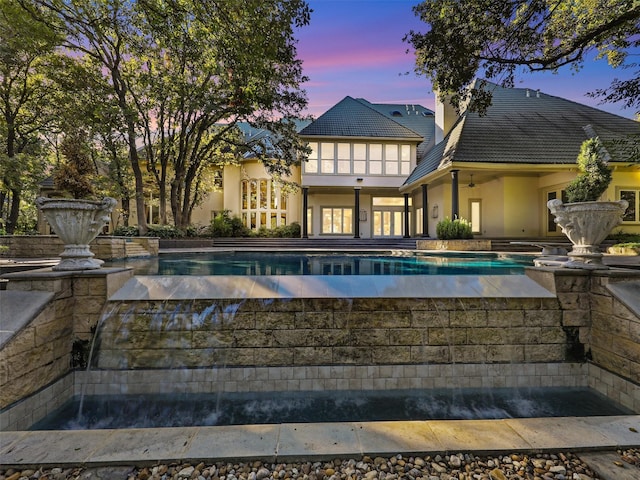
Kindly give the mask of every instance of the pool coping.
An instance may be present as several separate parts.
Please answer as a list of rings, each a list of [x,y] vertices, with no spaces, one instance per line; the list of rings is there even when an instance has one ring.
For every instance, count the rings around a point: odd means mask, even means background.
[[[409,276],[389,275],[346,276],[318,275],[202,276],[138,275],[128,280],[109,300],[116,301],[225,299],[230,298],[256,299],[333,298],[502,298],[555,298],[554,294],[526,275],[413,275]]]
[[[6,467],[47,466],[86,466],[145,465],[174,462],[262,460],[272,462],[304,461],[340,458],[360,458],[364,455],[377,456],[421,454],[428,455],[468,452],[483,455],[511,452],[534,453],[558,451],[580,452],[635,447],[640,446],[640,415],[618,416],[529,418],[492,420],[449,420],[292,424],[76,431],[40,431],[0,432],[0,464]]]

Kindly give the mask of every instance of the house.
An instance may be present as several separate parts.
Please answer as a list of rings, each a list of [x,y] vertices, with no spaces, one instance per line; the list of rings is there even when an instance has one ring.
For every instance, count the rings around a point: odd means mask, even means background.
[[[597,135],[604,143],[617,139],[640,138],[640,123],[581,104],[526,88],[504,88],[489,82],[483,82],[483,88],[490,89],[493,95],[492,104],[484,116],[467,112],[458,116],[452,108],[440,102],[436,103],[436,145],[427,152],[400,188],[400,192],[410,197],[416,206],[422,206],[423,210],[415,209],[416,225],[424,225],[423,231],[417,230],[413,234],[435,233],[435,224],[446,216],[452,218],[459,216],[471,221],[474,234],[489,237],[550,237],[563,235],[546,206],[549,200],[562,197],[564,188],[577,175],[576,159],[583,141]],[[613,155],[609,162],[613,170],[613,181],[602,198],[610,200],[626,199],[629,203],[621,228],[628,233],[640,233],[640,164]]]
[[[640,123],[584,105],[528,88],[504,88],[484,80],[481,87],[492,90],[493,100],[485,115],[469,112],[458,115],[450,106],[436,100],[435,112],[419,105],[373,103],[361,98],[346,97],[315,120],[297,125],[300,137],[307,141],[311,151],[308,160],[292,168],[291,176],[283,180],[301,187],[293,190],[271,176],[258,159],[249,154],[237,164],[217,168],[213,173],[216,187],[192,213],[193,224],[208,225],[215,214],[225,210],[242,218],[243,224],[252,229],[271,228],[297,222],[301,224],[303,237],[325,238],[334,237],[376,238],[387,237],[434,237],[437,223],[446,217],[460,217],[470,220],[475,236],[482,238],[534,238],[563,236],[546,206],[549,200],[562,197],[564,188],[577,174],[576,159],[583,141],[597,135],[605,142],[640,135]],[[611,200],[626,199],[630,204],[620,228],[627,233],[640,233],[640,165],[610,153],[614,179],[603,198]],[[268,147],[269,132],[241,125],[246,143],[259,142]]]
[[[301,178],[303,209],[307,216],[301,220],[303,235],[324,236],[346,235],[360,238],[398,236],[410,236],[411,227],[412,199],[409,194],[403,195],[399,190],[422,156],[433,146],[435,127],[434,112],[419,105],[373,104],[365,100],[347,97],[299,132],[301,137],[309,142],[312,152],[302,167]]]

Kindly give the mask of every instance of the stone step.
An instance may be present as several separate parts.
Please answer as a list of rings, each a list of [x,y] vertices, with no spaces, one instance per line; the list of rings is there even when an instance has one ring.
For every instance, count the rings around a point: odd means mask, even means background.
[[[126,256],[127,258],[138,257],[147,257],[151,256],[149,252],[143,247],[139,244],[132,241],[127,241],[125,244]]]

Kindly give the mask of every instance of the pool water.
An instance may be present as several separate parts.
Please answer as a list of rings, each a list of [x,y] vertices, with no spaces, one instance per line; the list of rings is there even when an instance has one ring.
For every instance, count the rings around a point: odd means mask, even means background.
[[[524,274],[524,266],[532,266],[532,258],[525,256],[501,256],[495,253],[453,254],[438,255],[415,252],[404,252],[400,255],[385,252],[381,253],[351,252],[264,252],[246,251],[230,252],[219,252],[164,254],[152,259],[131,259],[124,261],[108,263],[104,266],[124,266],[133,267],[135,275],[503,275]]]
[[[370,391],[281,392],[238,394],[197,394],[138,396],[110,396],[84,397],[82,415],[78,415],[80,399],[76,398],[31,427],[31,430],[99,429],[122,428],[148,428],[192,426],[295,423],[421,420],[527,418],[539,417],[629,415],[633,412],[613,402],[594,390],[586,388],[491,389]]]

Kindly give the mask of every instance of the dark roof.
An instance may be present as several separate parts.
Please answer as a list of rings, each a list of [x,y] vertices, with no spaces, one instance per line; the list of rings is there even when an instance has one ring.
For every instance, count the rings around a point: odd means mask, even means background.
[[[278,156],[280,154],[274,144],[275,137],[272,131],[262,128],[256,128],[245,122],[238,122],[236,125],[241,131],[244,137],[244,140],[247,145],[252,145],[256,146],[260,144],[264,145],[269,151],[268,153],[274,156]],[[310,120],[294,119],[286,120],[295,124],[296,130],[298,132],[310,123]],[[247,151],[242,158],[247,159],[257,158],[254,151]]]
[[[435,117],[433,111],[417,104],[372,104],[362,98],[357,100],[367,104],[382,114],[392,118],[395,121],[419,134],[423,137],[423,141],[417,146],[417,158],[422,158],[425,153],[434,145],[435,129]]]
[[[411,139],[419,142],[423,141],[423,135],[403,124],[400,117],[392,116],[391,112],[385,114],[378,110],[373,104],[361,99],[357,99],[347,96],[309,125],[301,130],[300,135],[305,136],[380,138],[386,138]]]
[[[438,168],[445,167],[452,162],[475,162],[521,164],[575,164],[582,142],[591,136],[584,129],[590,124],[594,133],[604,141],[640,133],[640,123],[629,119],[568,100],[526,88],[504,88],[490,82],[485,82],[485,87],[493,92],[492,103],[483,117],[475,113],[465,113],[458,121],[440,145],[426,153],[404,184],[410,184]]]

